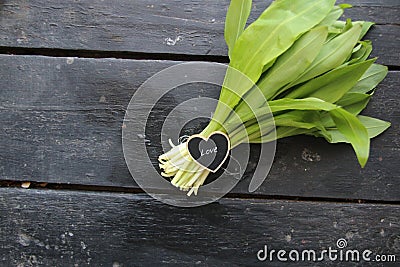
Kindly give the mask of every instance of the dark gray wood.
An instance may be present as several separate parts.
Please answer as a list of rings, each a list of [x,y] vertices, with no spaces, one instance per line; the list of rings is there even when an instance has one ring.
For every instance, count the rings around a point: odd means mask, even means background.
[[[2,83],[0,94],[0,180],[17,181],[30,181],[71,184],[109,186],[137,188],[126,167],[121,146],[121,130],[125,109],[134,92],[145,80],[158,71],[175,63],[166,61],[142,61],[111,59],[75,59],[28,56],[0,56],[0,79]],[[399,102],[397,91],[400,81],[400,72],[390,72],[378,89],[365,113],[392,122],[392,127],[385,133],[372,141],[370,159],[365,169],[361,169],[350,146],[328,144],[323,140],[310,137],[299,137],[287,139],[278,142],[276,158],[269,176],[262,186],[255,194],[275,196],[330,197],[334,198],[400,201],[398,164],[400,147],[399,130]],[[197,97],[203,87],[178,88],[167,96],[160,109],[170,109],[185,99]],[[151,156],[155,161],[160,152],[157,135],[150,138],[149,151]],[[157,134],[167,112],[165,111],[148,126]],[[247,193],[249,178],[247,174],[234,190],[235,193]],[[204,91],[203,96],[218,97],[219,89],[213,86]],[[317,161],[310,161],[309,155],[316,157]]]
[[[158,266],[162,265],[195,266],[283,266],[276,259],[272,262],[259,262],[256,253],[266,245],[269,249],[300,250],[311,249],[320,251],[329,247],[336,250],[336,241],[340,238],[347,239],[347,249],[370,250],[375,254],[391,254],[399,257],[400,206],[385,205],[359,204],[229,199],[224,199],[216,203],[198,208],[186,209],[167,206],[142,195],[64,191],[7,189],[1,188],[0,193],[0,231],[0,265],[5,266],[84,266]],[[323,261],[318,264],[325,266],[336,266],[344,262]],[[309,262],[300,262],[295,266],[316,265]],[[370,265],[365,262],[347,264],[361,266]],[[390,263],[376,264],[372,266],[396,266]]]
[[[365,113],[391,121],[393,126],[384,134],[372,142],[370,160],[365,169],[360,169],[350,145],[329,145],[323,140],[304,136],[279,140],[274,164],[266,181],[255,193],[248,195],[249,175],[245,176],[228,197],[209,205],[192,209],[175,208],[156,201],[143,194],[89,192],[81,190],[105,190],[137,192],[138,187],[131,177],[124,161],[121,144],[121,129],[126,108],[135,90],[151,75],[182,60],[203,60],[227,62],[227,51],[223,36],[224,18],[229,1],[186,1],[178,0],[159,2],[150,0],[92,1],[28,1],[0,0],[0,53],[26,54],[26,56],[0,56],[0,262],[1,266],[208,266],[282,266],[280,262],[258,262],[256,253],[266,245],[271,249],[299,250],[336,248],[338,238],[347,239],[349,249],[370,250],[375,254],[393,254],[400,260],[400,205],[400,174],[397,167],[400,154],[400,103],[397,92],[400,82],[399,62],[400,22],[400,3],[396,0],[339,0],[355,5],[344,15],[355,20],[371,20],[377,23],[366,37],[374,42],[373,56],[393,70],[379,87]],[[219,88],[194,85],[177,89],[166,96],[158,107],[159,112],[149,124],[149,132],[157,133],[167,111],[183,100],[202,95],[218,98]],[[158,134],[147,136],[149,156],[155,161],[159,153]],[[58,190],[5,188],[1,186],[16,186],[15,181],[45,182],[32,186],[46,187]],[[254,20],[272,0],[255,0],[250,22]],[[111,59],[112,57],[138,59],[169,59],[173,61]],[[344,263],[324,261],[318,265],[336,266]],[[298,198],[315,201],[291,201],[271,199],[294,199]],[[65,58],[66,55],[103,58]],[[346,265],[364,266],[370,264],[359,262]],[[56,57],[31,56],[30,54],[42,54]],[[386,262],[377,266],[397,266]],[[356,205],[356,200],[369,203]],[[68,188],[81,191],[60,190]]]
[[[0,15],[2,26],[0,30],[0,47],[41,48],[52,48],[74,50],[120,51],[148,53],[227,56],[227,51],[223,36],[224,20],[229,1],[185,1],[179,0],[160,2],[150,0],[124,1],[62,1],[56,0],[48,1],[44,4],[40,1],[25,1],[5,0],[0,2]],[[381,61],[388,65],[398,65],[400,60],[398,46],[400,36],[399,23],[400,6],[398,1],[392,0],[371,1],[367,0],[338,1],[354,4],[354,8],[346,11],[346,17],[350,17],[356,20],[369,20],[378,23],[367,37],[374,42],[374,56],[379,56]],[[254,8],[250,20],[253,21],[272,1],[256,0],[254,4]]]

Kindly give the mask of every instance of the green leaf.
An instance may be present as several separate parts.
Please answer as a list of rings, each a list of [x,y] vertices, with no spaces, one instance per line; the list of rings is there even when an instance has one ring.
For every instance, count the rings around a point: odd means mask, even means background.
[[[266,71],[272,67],[275,63],[277,59],[276,59],[272,61],[268,63],[268,64],[263,67],[262,73],[266,72]]]
[[[264,67],[283,53],[304,33],[308,31],[320,22],[330,11],[333,7],[335,0],[316,0],[312,1],[306,0],[276,0],[261,15],[258,19],[245,29],[236,42],[233,49],[230,66],[227,71],[217,107],[213,117],[211,129],[215,126],[216,121],[225,122],[229,114],[224,104],[233,109],[239,102],[241,98],[252,86],[248,84],[248,79],[253,82],[256,83],[260,77]],[[244,74],[238,77],[236,70]],[[227,88],[231,88],[233,92]]]
[[[360,93],[348,92],[339,100],[336,104],[343,107],[346,110],[354,115],[358,115],[367,105],[372,95]]]
[[[288,98],[298,98],[313,97],[318,98],[331,103],[335,103],[337,101],[354,86],[375,60],[374,58],[370,60],[355,64],[346,66],[342,66],[331,71],[323,75],[311,80],[303,85],[295,89],[285,96]]]
[[[359,38],[357,39],[361,40],[366,34],[369,30],[375,23],[366,21],[356,21],[350,24],[348,23],[352,21],[348,19],[345,23],[345,21],[337,21],[329,28],[329,32],[336,33],[336,34],[333,34],[328,37],[328,40],[331,40],[332,38],[337,36],[337,32],[338,33],[342,33],[348,30],[349,29],[349,25],[353,25],[353,24],[362,26],[362,29],[359,35]]]
[[[391,123],[389,122],[366,116],[359,115],[358,118],[360,121],[368,131],[369,137],[372,138],[373,138],[381,134],[382,133],[391,126]]]
[[[257,85],[261,90],[266,98],[266,99],[270,99],[277,94],[277,91],[282,87],[291,82],[303,73],[306,68],[311,65],[311,64],[318,54],[322,47],[327,36],[327,27],[318,27],[309,31],[296,41],[291,48],[278,58],[276,62],[266,75],[261,78]]]
[[[276,139],[292,136],[303,134],[305,134],[309,132],[309,130],[295,127],[278,127],[276,130]],[[268,140],[264,137],[263,136],[261,140],[264,142],[267,142]]]
[[[357,156],[359,162],[362,167],[364,167],[368,159],[369,153],[369,139],[367,130],[361,122],[353,115],[347,111],[335,105],[316,98],[296,99],[284,99],[269,101],[270,109],[275,112],[286,110],[319,110],[328,111],[340,133],[342,133],[351,144]]]
[[[275,126],[277,127],[282,126],[291,127],[295,127],[305,129],[311,129],[316,128],[319,126],[314,122],[316,122],[320,121],[320,117],[318,111],[313,111],[315,110],[309,111],[295,110],[293,111],[289,111],[282,114],[278,115],[273,118],[275,122]]]
[[[251,143],[255,140],[260,140],[261,131],[265,135],[270,132],[274,126],[279,127],[295,127],[303,129],[307,129],[311,132],[318,130],[325,134],[326,138],[330,138],[329,135],[321,121],[320,115],[318,111],[322,108],[327,109],[337,108],[336,106],[328,103],[324,108],[316,105],[323,103],[323,101],[316,99],[301,100],[301,101],[286,99],[287,100],[274,101],[274,110],[283,110],[287,111],[281,114],[277,114],[273,117],[269,114],[262,113],[261,108],[255,111],[259,116],[257,117],[260,121],[254,120],[247,121],[246,126],[246,132],[240,132],[241,134],[239,138],[235,138],[235,142],[241,139],[245,139],[245,135],[249,136],[249,140]],[[295,110],[300,107],[304,107],[305,102],[312,109],[307,111],[301,110]],[[288,107],[296,109],[291,111],[285,108]],[[270,134],[264,138],[270,138]],[[262,140],[264,140],[263,136]]]
[[[347,111],[354,115],[358,115],[361,111],[365,109],[371,98],[371,95],[367,94],[359,93],[348,92],[337,102],[336,103],[337,105],[342,107]],[[326,128],[333,127],[336,125],[328,114],[323,114],[325,115],[321,116],[322,123]]]
[[[369,155],[370,140],[366,129],[362,123],[355,116],[348,112],[343,109],[330,110],[330,114],[335,123],[337,128],[341,134],[343,134],[346,138],[351,144],[357,156],[360,166],[364,167],[368,159]]]
[[[249,137],[250,143],[264,143],[274,141],[274,140],[283,138],[302,134],[306,134],[310,132],[310,131],[311,130],[294,127],[288,127],[282,126],[276,128],[276,132],[275,133],[271,133],[267,135],[261,137],[257,136],[251,136]]]
[[[385,66],[377,64],[372,64],[368,69],[363,75],[357,83],[350,91],[351,92],[366,93],[374,89],[386,76],[388,72],[388,68]]]
[[[229,56],[231,56],[232,51],[237,40],[244,30],[248,18],[250,13],[252,4],[252,0],[231,0],[231,2],[227,12],[225,24],[225,39],[228,46],[229,52]]]
[[[280,118],[275,120],[275,125],[278,126],[297,127],[295,128],[310,129],[315,128],[315,124],[311,123],[303,122],[295,120],[289,118],[285,119],[284,118]]]
[[[353,49],[352,53],[351,57],[352,56],[359,51],[360,51],[361,47],[362,49],[362,45],[359,41],[359,44]]]
[[[322,122],[321,114],[323,114],[324,113],[316,110],[303,111],[301,110],[297,110],[295,111],[288,112],[298,114],[299,117],[301,117],[301,121],[303,121],[314,125],[314,128],[309,130],[311,131],[305,134],[311,134],[309,133],[315,131],[315,129],[318,129],[320,133],[324,136],[325,139],[330,140],[331,140],[331,137],[329,133],[326,129]]]
[[[359,40],[360,40],[366,35],[369,30],[375,23],[366,21],[359,21],[355,23],[360,23],[362,26],[362,30],[360,34]]]
[[[332,69],[340,66],[348,57],[351,53],[358,40],[358,37],[362,29],[361,25],[354,25],[351,29],[342,34],[341,34],[330,41],[324,44],[319,54],[314,61],[306,71],[297,79],[288,86],[289,88],[293,86],[304,82],[322,74]]]
[[[369,41],[360,41],[360,45],[358,50],[353,52],[347,63],[348,64],[353,64],[358,63],[364,61],[368,58],[372,51],[372,43]]]
[[[332,10],[330,12],[319,24],[319,26],[330,26],[338,19],[342,16],[343,12],[343,8],[340,7],[340,5],[338,6],[334,6]]]
[[[337,100],[336,104],[343,107],[344,106],[348,106],[363,100],[370,98],[370,96],[369,94],[357,93],[351,92],[347,92],[338,102]]]
[[[338,6],[343,9],[353,8],[352,7],[352,5],[351,4],[343,3],[344,4],[339,4]]]
[[[337,105],[329,103],[320,99],[316,98],[313,98],[309,97],[311,98],[297,99],[283,98],[281,99],[270,101],[268,103],[271,111],[274,113],[282,111],[291,110],[318,110],[329,111],[334,109],[339,108]]]
[[[391,124],[388,122],[374,118],[365,116],[358,115],[360,116],[357,117],[362,124],[363,124],[366,129],[368,133],[368,137],[371,139],[378,136],[379,135],[389,128]],[[331,143],[349,143],[348,139],[340,132],[336,129],[328,129],[328,131],[331,135],[332,138]]]
[[[269,99],[276,95],[278,90],[283,86],[289,83],[301,74],[312,62],[319,52],[327,35],[327,27],[317,27],[306,33],[293,44],[293,46],[277,59],[272,68],[264,75],[260,79],[260,81],[256,84],[266,98],[257,97],[257,93],[255,87],[243,96],[247,103],[247,105],[243,100],[235,110],[238,114],[249,114],[256,109],[265,103],[265,99]]]
[[[343,109],[337,109],[329,112],[336,124],[336,126],[340,133],[344,135],[351,144],[353,148],[356,153],[358,161],[363,168],[368,161],[369,153],[369,147],[370,143],[367,130],[361,122],[353,115],[349,113]]]
[[[318,131],[324,135],[326,139],[330,140],[330,135],[321,122],[321,119],[319,111],[313,110],[306,111],[300,110],[293,110],[277,115],[274,117],[262,117],[258,128],[254,125],[250,125],[247,129],[247,133],[249,133],[249,142],[253,143],[254,139],[257,143],[262,140],[267,141],[271,138],[271,134],[267,134],[273,129],[270,127],[274,126],[278,129],[282,127],[292,127],[307,130],[307,132],[302,131],[302,133],[307,133],[309,134],[313,132]],[[260,129],[263,129],[263,135],[260,139]],[[257,125],[257,120],[252,123]]]
[[[262,13],[260,17],[245,30],[239,38],[236,43],[232,53],[231,66],[246,74],[255,83],[261,75],[263,67],[287,50],[295,41],[300,36],[319,23],[331,10],[335,1],[333,0],[316,0],[312,1],[306,0],[279,0],[274,2]]]

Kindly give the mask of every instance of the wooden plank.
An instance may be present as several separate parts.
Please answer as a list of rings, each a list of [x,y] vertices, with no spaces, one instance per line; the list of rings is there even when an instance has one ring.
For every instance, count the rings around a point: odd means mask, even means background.
[[[400,206],[391,205],[357,204],[229,199],[198,208],[188,209],[176,208],[162,204],[147,197],[139,195],[41,190],[23,190],[0,188],[0,213],[3,217],[0,221],[0,262],[2,266],[57,266],[61,264],[67,266],[157,266],[171,264],[182,266],[281,266],[275,255],[274,262],[260,262],[257,258],[257,252],[267,245],[269,250],[314,250],[318,253],[324,249],[337,249],[336,243],[339,238],[346,238],[348,246],[344,249],[371,250],[374,256],[378,254],[389,254],[399,256]],[[340,264],[339,260],[332,262],[326,260],[319,263],[328,266]],[[305,265],[306,261],[295,265]],[[365,265],[365,260],[357,263]],[[394,266],[386,262],[384,266]]]
[[[30,56],[0,56],[0,79],[2,83],[0,94],[0,125],[0,179],[12,181],[32,181],[56,183],[126,187],[137,188],[127,169],[123,156],[121,144],[121,128],[125,109],[136,88],[154,73],[174,63],[165,61],[144,61],[109,59],[87,59],[57,58]],[[400,82],[400,72],[392,71],[378,88],[368,108],[366,113],[392,122],[392,127],[383,135],[373,140],[370,159],[365,169],[360,168],[349,145],[328,145],[324,140],[307,137],[290,138],[278,142],[277,152],[271,172],[261,188],[255,193],[265,195],[283,195],[292,196],[382,200],[394,201],[400,199],[399,186],[400,181],[397,166],[400,148],[399,129],[400,122],[399,111],[400,104],[397,95],[397,88]],[[161,109],[171,109],[180,101],[201,95],[218,98],[219,88],[209,88],[202,93],[199,87],[185,87],[175,91],[162,104]],[[150,139],[149,152],[154,161],[160,152],[156,137]],[[235,193],[248,193],[249,176],[245,176],[234,190]],[[150,131],[159,132],[159,125],[163,123],[166,110],[162,116],[158,117],[150,124]]]
[[[0,30],[0,47],[43,48],[52,48],[73,50],[124,51],[130,52],[172,54],[227,56],[227,51],[223,36],[224,20],[229,1],[187,1],[177,0],[160,3],[150,0],[140,0],[133,2],[128,0],[118,1],[92,1],[86,0],[77,2],[52,0],[43,5],[41,1],[24,1],[6,0],[1,3],[0,14],[2,26]],[[367,37],[374,42],[375,49],[373,55],[379,56],[382,63],[399,66],[400,58],[397,48],[400,39],[399,18],[400,7],[398,1],[393,0],[370,1],[366,0],[342,1],[338,3],[347,2],[353,4],[354,8],[346,11],[346,16],[358,20],[369,20],[378,23]],[[256,0],[254,4],[254,9],[249,21],[253,21],[272,1]]]

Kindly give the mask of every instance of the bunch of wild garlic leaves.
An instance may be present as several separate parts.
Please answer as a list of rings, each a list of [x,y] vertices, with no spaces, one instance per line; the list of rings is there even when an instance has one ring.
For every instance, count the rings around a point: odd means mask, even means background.
[[[387,73],[387,67],[374,63],[376,59],[368,59],[372,49],[372,42],[362,39],[374,23],[363,21],[339,20],[345,9],[352,7],[347,4],[335,5],[335,0],[276,0],[262,13],[258,19],[245,28],[252,4],[252,0],[232,0],[227,13],[225,28],[225,38],[229,49],[230,67],[227,71],[217,107],[211,122],[200,134],[205,137],[216,131],[230,132],[231,149],[244,142],[255,143],[267,142],[281,138],[302,134],[325,138],[330,143],[351,143],[360,164],[364,168],[369,156],[370,139],[377,136],[389,127],[390,123],[370,117],[359,115],[368,103],[377,85],[383,80]],[[205,181],[209,173],[190,158],[184,142],[159,157],[160,166],[163,176],[172,178],[171,183],[182,190],[197,194],[198,189]],[[257,86],[252,86],[237,75],[238,70]],[[258,96],[260,89],[264,98]],[[271,122],[271,111],[275,120]],[[234,89],[228,88],[228,84],[233,85]],[[276,131],[270,130],[275,126]]]

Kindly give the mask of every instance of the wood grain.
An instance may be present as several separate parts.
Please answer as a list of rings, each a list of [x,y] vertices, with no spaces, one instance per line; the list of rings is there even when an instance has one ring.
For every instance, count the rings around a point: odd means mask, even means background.
[[[317,251],[331,247],[336,250],[336,241],[340,238],[346,239],[348,244],[346,249],[371,250],[375,254],[390,254],[400,256],[399,216],[400,210],[398,206],[385,205],[253,200],[233,199],[224,199],[216,203],[198,208],[186,209],[167,206],[142,195],[79,192],[69,191],[4,189],[0,190],[0,215],[2,213],[0,243],[0,263],[4,266],[52,266],[62,264],[66,266],[137,266],[183,265],[210,266],[281,266],[275,257],[274,262],[259,262],[256,253],[266,245],[271,249],[298,250],[313,249]],[[323,266],[337,265],[339,261],[332,262],[322,261]],[[363,261],[355,264],[364,266],[369,263]],[[383,266],[394,266],[387,263]]]
[[[223,36],[224,21],[229,0],[214,1],[186,0],[157,1],[151,0],[80,0],[76,1],[0,0],[0,204],[0,266],[240,266],[282,266],[281,262],[259,262],[256,253],[267,244],[269,250],[335,249],[338,238],[345,238],[349,249],[370,250],[375,254],[395,255],[400,260],[400,191],[400,174],[397,168],[400,156],[400,103],[397,92],[400,84],[399,62],[400,22],[400,4],[398,0],[339,0],[338,3],[351,3],[354,7],[346,11],[345,19],[376,21],[375,25],[367,36],[374,44],[373,56],[379,56],[378,62],[389,65],[392,71],[378,88],[365,113],[392,122],[391,128],[372,142],[370,159],[365,169],[360,169],[350,145],[328,145],[324,140],[303,136],[279,140],[273,168],[263,185],[253,194],[248,194],[249,174],[245,175],[229,196],[209,205],[191,209],[175,208],[156,201],[143,194],[118,193],[105,191],[137,192],[138,187],[127,169],[122,150],[121,133],[125,111],[133,94],[144,81],[159,71],[182,61],[198,60],[228,62],[227,51]],[[147,129],[150,134],[145,137],[150,158],[154,162],[161,151],[159,144],[159,130],[168,112],[182,101],[200,96],[218,98],[219,87],[193,84],[174,89],[159,102]],[[273,0],[254,0],[250,21],[254,20]],[[15,181],[45,182],[41,186],[55,189],[17,189]],[[398,266],[393,263],[354,262],[345,264],[355,266]],[[336,266],[344,263],[325,261],[311,265]],[[185,130],[191,133],[199,131],[203,125],[195,124]],[[299,198],[314,201],[286,201]],[[364,200],[369,204],[356,204],[356,200]],[[292,264],[301,267],[308,262]],[[143,175],[148,175],[148,170],[142,169]],[[257,159],[253,155],[250,165]],[[143,168],[139,161],[136,168]]]
[[[121,129],[125,111],[131,97],[140,84],[156,72],[175,63],[166,61],[143,61],[112,59],[55,58],[31,56],[0,56],[0,79],[2,83],[0,94],[0,124],[2,125],[0,133],[0,180],[19,181],[32,181],[56,183],[125,187],[130,188],[137,187],[130,175],[125,163],[121,145]],[[400,82],[400,72],[393,71],[379,87],[365,113],[392,122],[392,127],[385,133],[372,141],[370,159],[365,169],[361,169],[350,146],[327,144],[324,140],[308,137],[300,137],[285,139],[278,142],[276,157],[271,172],[262,186],[255,194],[278,196],[329,197],[336,198],[398,201],[400,196],[399,189],[400,182],[397,164],[400,152],[399,125],[399,101],[397,95],[397,88]],[[161,112],[149,122],[148,129],[156,134],[149,137],[149,151],[151,158],[155,161],[161,151],[158,144],[160,128],[168,111],[183,101],[200,95],[217,98],[220,92],[217,87],[192,86],[173,90],[160,104]],[[249,176],[245,175],[233,192],[238,193],[248,193]]]
[[[104,51],[115,51],[141,53],[151,53],[185,55],[203,55],[226,56],[227,50],[224,40],[223,33],[226,10],[229,4],[229,0],[217,1],[188,1],[176,0],[163,3],[151,0],[95,1],[62,1],[56,0],[46,1],[46,5],[37,0],[29,1],[3,0],[0,4],[0,18],[2,26],[0,30],[0,47],[5,48],[9,47]],[[347,10],[345,18],[350,17],[354,20],[369,20],[378,23],[366,38],[373,40],[374,48],[373,56],[379,56],[381,62],[388,65],[398,66],[400,59],[398,48],[400,37],[399,3],[395,0],[370,1],[366,0],[338,1],[338,3],[347,2],[355,6],[351,9]],[[253,21],[272,1],[256,0],[249,21]]]

